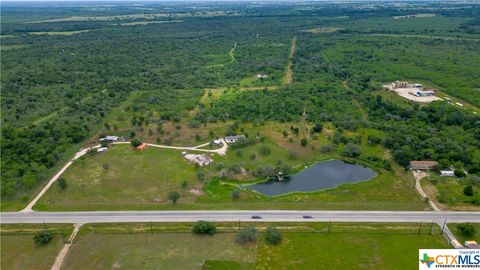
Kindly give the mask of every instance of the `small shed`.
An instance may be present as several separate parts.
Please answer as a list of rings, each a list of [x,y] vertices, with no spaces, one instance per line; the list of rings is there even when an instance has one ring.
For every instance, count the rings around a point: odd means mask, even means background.
[[[135,148],[139,151],[144,151],[146,149],[148,145],[145,143],[143,143]]]

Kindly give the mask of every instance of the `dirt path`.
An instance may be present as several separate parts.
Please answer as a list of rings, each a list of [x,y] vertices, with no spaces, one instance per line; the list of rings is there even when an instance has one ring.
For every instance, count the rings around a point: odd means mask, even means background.
[[[225,155],[227,151],[228,145],[224,139],[220,138],[219,140],[223,143],[222,147],[217,149],[203,149],[200,147],[204,147],[210,144],[210,142],[199,145],[191,147],[175,146],[162,145],[147,143],[148,146],[159,148],[173,149],[180,150],[200,151],[203,152],[215,153],[221,155]],[[112,143],[115,144],[130,144],[130,142],[115,142],[117,143]]]
[[[229,55],[231,59],[230,62],[231,63],[235,62],[235,55],[234,53],[237,46],[237,42],[235,42],[234,47],[229,51]]]
[[[51,270],[60,270],[65,258],[68,253],[69,249],[73,242],[73,241],[77,234],[82,224],[74,224],[74,229],[72,233],[67,242],[68,243],[65,243],[63,247],[57,256],[54,263],[51,268]]]
[[[38,201],[46,192],[52,185],[68,168],[68,167],[72,165],[74,161],[86,154],[88,150],[98,148],[101,146],[99,145],[88,148],[82,148],[76,153],[74,157],[70,160],[57,172],[37,195],[25,208],[20,211],[23,212],[28,212],[33,211],[32,208]]]
[[[283,79],[283,83],[284,85],[291,84],[293,81],[293,77],[292,62],[294,55],[296,51],[296,42],[297,38],[295,35],[292,39],[290,50],[290,51],[287,64],[284,77]]]
[[[429,198],[429,197],[424,191],[421,185],[421,179],[427,176],[427,174],[426,172],[414,171],[416,170],[412,171],[412,172],[415,179],[415,188],[422,198],[423,199],[427,199],[428,197],[428,201],[431,207],[436,211],[441,211],[439,207],[434,203],[432,199]]]

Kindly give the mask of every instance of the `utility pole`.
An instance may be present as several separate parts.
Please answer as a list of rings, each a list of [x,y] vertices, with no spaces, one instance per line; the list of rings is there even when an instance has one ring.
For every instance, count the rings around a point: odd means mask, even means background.
[[[417,235],[420,235],[421,229],[423,224],[423,220],[420,224]]]
[[[432,233],[433,226],[433,222],[432,220],[429,232],[429,235],[433,234]]]
[[[328,227],[328,233],[330,233],[331,224],[331,220],[329,220]]]
[[[241,227],[240,223],[240,219],[239,217],[238,224],[238,229],[240,232]]]
[[[152,223],[150,220],[150,228],[151,234],[153,234],[153,230]]]
[[[447,220],[446,218],[442,227],[441,234],[442,235],[443,235],[444,229],[446,225],[447,221]]]

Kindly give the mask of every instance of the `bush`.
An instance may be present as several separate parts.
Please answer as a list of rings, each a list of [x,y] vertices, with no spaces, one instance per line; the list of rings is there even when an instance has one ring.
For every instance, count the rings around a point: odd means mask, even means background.
[[[43,230],[43,231],[38,232],[34,235],[33,239],[34,243],[38,246],[42,246],[47,244],[53,239],[53,235],[48,231],[47,230]]]
[[[265,234],[265,239],[268,244],[274,245],[278,245],[282,241],[283,237],[281,233],[275,228],[273,227],[268,227]]]
[[[469,237],[473,236],[476,232],[476,229],[473,224],[469,223],[461,223],[456,226],[459,232],[464,236]]]
[[[466,186],[463,191],[464,195],[468,196],[472,196],[474,195],[473,186],[470,184]]]
[[[200,181],[204,181],[206,176],[205,177],[205,173],[201,172],[197,172],[196,175],[197,179]]]
[[[236,236],[236,242],[240,244],[243,244],[249,242],[254,242],[256,241],[258,237],[258,233],[255,227],[249,227],[239,230]]]
[[[60,188],[62,191],[66,189],[68,186],[67,182],[65,178],[59,178],[57,182],[57,184]]]
[[[361,152],[361,148],[357,145],[356,144],[348,143],[345,147],[343,151],[342,150],[342,155],[348,157],[356,157],[360,156]]]
[[[301,146],[304,146],[304,148],[307,144],[307,139],[306,138],[302,138],[300,141]]]
[[[261,146],[259,149],[259,153],[264,156],[267,156],[271,154],[271,151],[269,147],[265,146]]]
[[[198,234],[205,234],[214,235],[216,232],[216,226],[212,223],[207,221],[203,221],[201,220],[196,222],[192,229],[192,232]]]
[[[240,190],[236,189],[234,190],[233,190],[231,194],[231,198],[236,199],[238,199],[240,196]]]
[[[323,128],[322,124],[318,123],[316,123],[313,127],[311,131],[311,133],[319,133],[321,132]]]
[[[297,152],[290,150],[288,153],[288,158],[291,160],[295,160],[299,157],[298,156]]]
[[[457,177],[462,178],[466,176],[465,172],[463,170],[459,169],[455,169],[454,171],[454,175]]]
[[[331,144],[325,144],[321,146],[320,150],[322,153],[326,153],[335,151],[336,149],[335,145]]]
[[[137,147],[141,145],[142,143],[138,138],[136,139],[132,139],[130,143],[131,143],[132,147],[136,148]]]

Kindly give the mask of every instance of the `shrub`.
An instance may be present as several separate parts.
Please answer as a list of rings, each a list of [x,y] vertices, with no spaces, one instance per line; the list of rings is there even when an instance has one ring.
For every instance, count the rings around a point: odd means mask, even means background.
[[[240,196],[240,190],[236,189],[234,190],[233,190],[231,194],[231,198],[236,199],[238,199]]]
[[[68,186],[67,182],[65,178],[59,178],[57,182],[57,184],[60,188],[62,191],[66,189]]]
[[[258,233],[255,227],[246,227],[248,228],[243,228],[240,230],[238,232],[236,236],[236,242],[240,244],[243,244],[249,242],[254,242],[256,241],[258,237]]]
[[[235,164],[233,164],[229,167],[229,171],[235,174],[237,174],[241,172],[241,168],[239,164],[233,163]]]
[[[192,232],[198,234],[205,234],[214,235],[216,232],[216,226],[212,223],[207,221],[203,221],[201,220],[196,222],[192,229]]]
[[[204,181],[206,176],[205,177],[205,173],[201,172],[197,172],[196,175],[197,179],[200,181]]]
[[[295,160],[299,157],[298,156],[297,152],[290,150],[288,153],[288,158],[291,160]]]
[[[455,169],[454,171],[454,175],[457,177],[461,178],[466,176],[465,172],[463,170],[459,169]]]
[[[466,186],[463,191],[464,195],[468,196],[472,196],[474,195],[473,186],[470,184]]]
[[[38,232],[34,235],[33,240],[36,245],[41,246],[48,244],[53,238],[53,236],[49,231],[45,230]]]
[[[348,157],[356,157],[360,156],[361,152],[361,150],[359,146],[355,144],[349,143],[345,146],[345,147],[343,151],[342,150],[342,155]]]
[[[137,147],[141,145],[142,143],[138,138],[136,139],[132,139],[130,143],[131,143],[132,147],[136,148]]]
[[[322,124],[318,123],[316,123],[313,127],[311,131],[311,133],[320,133],[323,129],[323,128]]]
[[[105,170],[109,170],[109,164],[107,163],[103,163],[105,164],[102,164],[103,169]]]
[[[271,154],[271,151],[269,147],[265,146],[261,146],[259,149],[259,153],[264,156],[267,156]]]
[[[469,237],[473,236],[476,232],[476,229],[473,224],[469,223],[461,223],[456,226],[459,232],[464,236]]]
[[[185,188],[184,189],[188,187],[188,182],[185,180],[184,180],[181,185],[183,187],[181,188]]]
[[[301,146],[305,147],[307,144],[307,139],[306,138],[302,138],[300,141]]]
[[[281,233],[275,228],[273,227],[268,227],[265,234],[265,239],[268,244],[274,245],[278,245],[282,241],[283,237]]]
[[[335,145],[331,144],[325,144],[321,146],[320,150],[322,153],[326,153],[335,151],[336,148]]]

